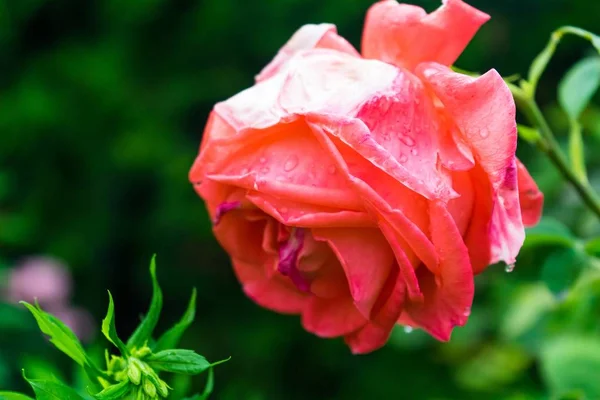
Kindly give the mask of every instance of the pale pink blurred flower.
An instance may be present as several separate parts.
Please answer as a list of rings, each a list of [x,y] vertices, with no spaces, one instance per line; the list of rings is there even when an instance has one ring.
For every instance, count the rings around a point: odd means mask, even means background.
[[[60,319],[83,341],[91,340],[96,326],[91,316],[85,309],[71,306],[70,301],[73,285],[72,278],[66,265],[59,260],[46,256],[33,256],[25,259],[9,271],[5,289],[0,297],[11,303],[22,301],[32,302],[37,301],[44,310]]]
[[[42,304],[48,305],[68,303],[71,294],[72,286],[72,280],[67,268],[63,263],[56,259],[44,256],[29,257],[16,266],[9,274],[7,292],[7,300],[13,302],[17,302],[22,300],[32,302],[36,299]]]

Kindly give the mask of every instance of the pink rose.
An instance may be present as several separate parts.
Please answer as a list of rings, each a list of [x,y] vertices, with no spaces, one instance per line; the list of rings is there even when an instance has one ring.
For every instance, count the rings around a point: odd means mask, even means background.
[[[367,353],[384,345],[395,323],[422,328],[441,341],[449,339],[453,327],[467,323],[474,292],[473,276],[495,262],[513,263],[524,241],[524,225],[538,222],[544,197],[515,155],[517,140],[514,103],[509,90],[495,69],[476,79],[453,72],[450,67],[488,16],[458,0],[448,0],[431,15],[418,7],[386,0],[373,5],[366,16],[361,55],[328,24],[302,26],[269,64],[258,76],[254,86],[215,106],[203,135],[200,152],[189,175],[214,220],[214,233],[229,255],[246,294],[258,304],[281,313],[301,314],[304,329],[322,337],[343,337],[354,353]]]

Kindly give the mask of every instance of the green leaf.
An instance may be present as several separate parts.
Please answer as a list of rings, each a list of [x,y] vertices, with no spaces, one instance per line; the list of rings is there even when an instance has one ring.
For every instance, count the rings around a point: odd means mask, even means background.
[[[114,304],[112,296],[109,290],[108,292],[109,298],[109,304],[106,316],[102,322],[102,332],[107,339],[114,345],[117,347],[123,356],[127,357],[129,353],[125,345],[118,336],[116,331],[114,311]]]
[[[35,400],[30,397],[19,393],[2,391],[1,393],[0,391],[0,400]]]
[[[587,260],[585,255],[573,248],[562,248],[554,251],[547,257],[542,267],[541,274],[541,278],[545,283],[550,291],[557,296],[566,292],[575,282],[579,276]]]
[[[597,90],[600,86],[600,57],[589,57],[582,60],[575,64],[565,75],[559,85],[558,92],[558,100],[562,108],[572,120],[577,121]]]
[[[528,74],[528,83],[530,87],[530,94],[532,98],[535,93],[536,88],[540,78],[553,55],[555,51],[561,36],[554,31],[550,40],[545,48],[536,56],[531,65]]]
[[[584,248],[587,254],[598,257],[600,257],[600,237],[596,237],[598,238],[591,239],[586,242]]]
[[[173,349],[171,350],[163,350],[152,355],[145,360],[152,368],[156,370],[191,375],[198,374],[217,364],[211,364],[202,356],[191,350],[179,349]]]
[[[576,240],[567,227],[557,220],[545,217],[534,227],[526,229],[526,239],[523,248],[530,248],[545,245],[556,245],[566,247],[572,247],[576,245]]]
[[[500,324],[500,332],[503,338],[510,342],[512,342],[531,331],[542,318],[549,312],[550,312],[556,303],[556,301],[542,282],[537,282],[534,284],[524,284],[519,287],[514,294],[511,294],[509,304]]]
[[[572,170],[580,181],[584,182],[588,182],[585,162],[585,155],[584,146],[581,129],[581,126],[577,120],[570,120],[569,144],[568,142],[569,156]]]
[[[541,136],[538,130],[524,125],[519,124],[517,125],[519,137],[528,142],[532,144],[536,144],[540,139],[541,141]]]
[[[564,336],[547,342],[542,349],[540,358],[542,373],[544,379],[555,396],[578,390],[582,391],[588,399],[600,399],[600,379],[598,379],[598,371],[600,371],[600,340],[596,337]]]
[[[41,331],[50,337],[50,341],[58,349],[82,366],[87,363],[87,357],[83,348],[77,337],[67,326],[54,316],[43,311],[38,305],[34,306],[26,302],[20,302],[31,312],[36,320]]]
[[[109,386],[100,392],[93,395],[94,398],[100,400],[116,400],[120,399],[126,395],[132,388],[129,381],[126,380],[114,385]]]
[[[23,372],[24,379],[28,381],[36,395],[36,400],[84,400],[84,398],[71,388],[60,382],[55,380],[28,379]]]
[[[153,331],[158,321],[162,307],[162,293],[156,277],[156,255],[154,255],[151,260],[150,267],[150,272],[152,280],[153,291],[150,308],[147,314],[141,323],[134,332],[127,342],[127,346],[129,349],[142,347],[151,337]]]
[[[174,348],[177,346],[181,337],[185,331],[193,322],[195,317],[196,303],[196,299],[197,293],[195,288],[194,288],[187,308],[180,321],[162,335],[158,340],[154,347],[154,351],[159,351]]]
[[[210,368],[208,374],[207,382],[203,391],[202,394],[198,394],[194,395],[191,397],[186,398],[183,400],[207,400],[212,393],[212,392],[214,388],[214,373],[213,368]]]

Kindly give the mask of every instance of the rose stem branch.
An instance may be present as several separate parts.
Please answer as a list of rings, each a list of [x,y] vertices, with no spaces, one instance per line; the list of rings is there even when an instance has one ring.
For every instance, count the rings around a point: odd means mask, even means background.
[[[589,184],[580,180],[571,168],[552,131],[534,99],[529,96],[521,89],[515,85],[509,84],[512,93],[518,108],[527,119],[532,126],[538,130],[541,135],[537,142],[538,148],[545,153],[567,181],[573,186],[587,206],[600,218],[600,199]]]

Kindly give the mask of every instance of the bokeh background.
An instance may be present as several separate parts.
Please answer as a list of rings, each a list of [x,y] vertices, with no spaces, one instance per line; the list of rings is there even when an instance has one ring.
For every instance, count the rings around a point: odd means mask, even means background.
[[[422,332],[397,329],[385,348],[367,356],[352,356],[341,340],[320,340],[302,330],[298,317],[278,315],[255,305],[243,295],[226,256],[213,237],[205,208],[188,183],[187,173],[195,157],[206,118],[213,104],[251,85],[254,77],[298,27],[305,23],[334,22],[341,34],[359,47],[364,14],[372,0],[0,0],[0,288],[0,385],[1,389],[28,390],[19,374],[23,366],[31,377],[53,374],[73,383],[79,379],[70,362],[43,339],[31,317],[9,296],[11,277],[34,257],[37,263],[62,263],[72,276],[72,295],[64,295],[62,312],[77,310],[74,319],[93,350],[106,344],[98,335],[89,337],[90,317],[98,325],[106,310],[108,287],[117,302],[117,328],[123,337],[130,333],[147,307],[151,288],[147,271],[150,256],[157,252],[158,272],[165,296],[162,330],[178,319],[185,307],[193,285],[199,290],[196,324],[186,333],[183,344],[214,360],[232,356],[231,361],[216,368],[215,399],[233,400],[358,399],[545,399],[574,385],[560,379],[570,375],[584,390],[570,396],[598,393],[600,350],[600,288],[592,276],[585,289],[574,290],[575,272],[594,270],[594,259],[572,262],[572,249],[600,233],[597,219],[586,211],[577,196],[547,161],[528,144],[520,141],[518,152],[546,195],[545,222],[531,234],[513,273],[506,274],[502,265],[492,266],[478,278],[476,300],[468,326],[456,330],[451,343],[437,343]],[[469,3],[493,15],[455,65],[471,71],[499,70],[502,75],[523,74],[555,28],[567,23],[600,33],[600,2],[593,0],[473,0]],[[587,42],[566,38],[539,85],[538,99],[562,141],[567,135],[566,119],[556,104],[556,84],[572,64],[593,52]],[[595,187],[600,187],[600,106],[590,105],[582,116],[590,178]],[[43,290],[48,283],[35,274],[26,279],[31,290]],[[570,355],[595,353],[596,359],[568,364]],[[439,6],[438,0],[412,0],[429,11]],[[197,378],[193,385],[201,389],[204,377]]]

